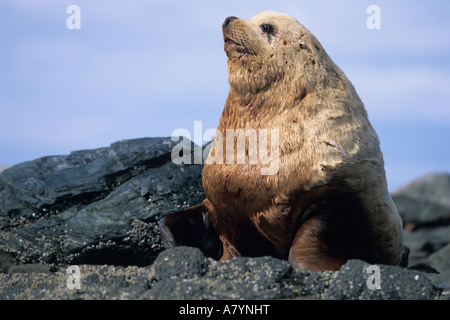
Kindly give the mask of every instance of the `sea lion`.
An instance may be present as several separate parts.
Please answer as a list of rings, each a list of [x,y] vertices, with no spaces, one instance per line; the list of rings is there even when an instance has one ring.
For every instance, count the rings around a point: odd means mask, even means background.
[[[249,20],[227,17],[222,26],[230,89],[219,124],[220,140],[216,135],[202,172],[202,182],[206,197],[203,203],[186,210],[169,214],[159,222],[165,246],[188,245],[200,247],[208,256],[223,260],[239,256],[259,256],[268,255],[287,260],[295,268],[312,270],[337,270],[349,259],[362,259],[370,263],[397,265],[401,260],[403,249],[402,221],[388,191],[383,158],[378,137],[369,120],[363,104],[350,81],[334,63],[314,35],[292,16],[265,10]],[[249,163],[250,137],[246,137],[244,150],[235,143],[232,156],[245,150],[246,163],[234,163],[227,152],[222,163],[215,158],[219,150],[227,148],[226,130],[237,130],[278,130],[278,140],[269,140],[268,147],[276,145],[278,170],[272,174],[262,174],[261,169],[267,165],[260,163]]]

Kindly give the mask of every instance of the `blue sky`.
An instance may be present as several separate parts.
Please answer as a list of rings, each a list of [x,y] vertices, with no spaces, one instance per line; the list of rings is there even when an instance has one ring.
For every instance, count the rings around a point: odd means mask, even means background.
[[[349,77],[366,106],[371,121],[380,137],[390,191],[424,174],[432,172],[450,172],[450,18],[450,0],[376,1],[353,0],[295,1],[228,1],[48,0],[1,0],[0,6],[0,165],[11,165],[49,155],[67,154],[75,150],[103,147],[120,140],[145,137],[170,136],[175,129],[184,128],[193,132],[194,121],[202,121],[204,131],[217,126],[228,91],[226,60],[220,26],[226,17],[232,15],[247,19],[261,11],[269,9],[291,14],[313,32],[333,59]],[[81,30],[69,30],[66,26],[67,6],[77,4],[81,10]],[[368,5],[377,4],[381,10],[381,30],[369,30],[366,26]]]

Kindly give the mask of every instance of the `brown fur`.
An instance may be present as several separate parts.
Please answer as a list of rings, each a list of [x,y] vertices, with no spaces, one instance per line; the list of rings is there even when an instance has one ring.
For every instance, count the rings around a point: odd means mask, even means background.
[[[227,54],[230,90],[218,127],[223,136],[223,142],[214,139],[209,157],[213,158],[221,142],[226,150],[226,129],[279,129],[279,171],[271,175],[261,175],[262,164],[226,164],[226,154],[222,165],[207,160],[203,170],[203,184],[206,196],[202,209],[223,243],[223,260],[238,256],[253,256],[270,255],[289,260],[293,266],[312,270],[337,269],[349,258],[360,258],[372,263],[399,264],[403,249],[401,220],[387,190],[383,159],[377,135],[370,123],[365,109],[353,86],[343,73],[332,61],[316,38],[302,25],[290,16],[269,11],[258,14],[250,20],[230,19],[224,23],[225,50]],[[270,24],[274,29],[270,34],[262,32],[262,24]],[[239,151],[235,144],[235,153]]]

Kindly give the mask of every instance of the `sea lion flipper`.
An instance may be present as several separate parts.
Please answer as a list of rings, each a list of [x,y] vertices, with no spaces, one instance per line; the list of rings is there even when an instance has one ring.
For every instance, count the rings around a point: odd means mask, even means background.
[[[343,255],[333,254],[330,245],[327,241],[327,234],[330,227],[328,224],[329,215],[322,215],[316,216],[305,221],[298,230],[295,236],[289,252],[289,257],[288,259],[291,266],[297,269],[306,269],[311,271],[330,270],[339,270],[341,266],[345,263],[346,259]]]
[[[168,214],[159,221],[159,226],[164,246],[167,248],[178,246],[187,246],[198,247],[208,257],[219,259],[222,254],[222,244],[216,232],[211,223],[207,220],[206,215],[208,211],[205,205],[201,204],[184,210]]]

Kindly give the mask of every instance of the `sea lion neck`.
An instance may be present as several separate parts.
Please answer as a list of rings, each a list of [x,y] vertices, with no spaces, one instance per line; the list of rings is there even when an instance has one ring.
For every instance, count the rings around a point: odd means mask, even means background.
[[[283,97],[279,97],[270,89],[255,95],[250,93],[242,94],[231,88],[229,92],[227,100],[224,107],[222,119],[223,121],[228,120],[229,124],[233,123],[241,125],[244,129],[249,123],[259,122],[264,120],[268,122],[278,114],[283,112],[292,106],[296,98],[290,94]]]

